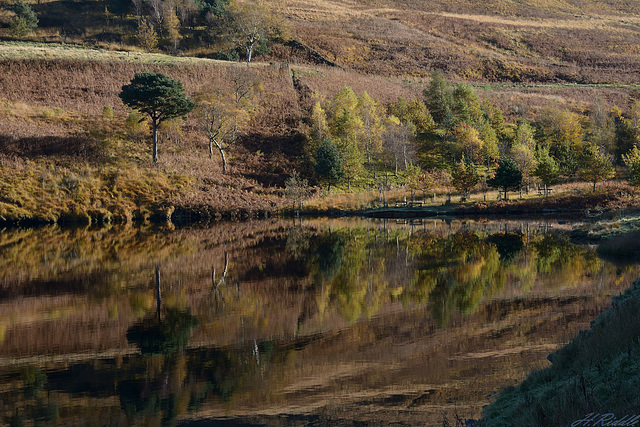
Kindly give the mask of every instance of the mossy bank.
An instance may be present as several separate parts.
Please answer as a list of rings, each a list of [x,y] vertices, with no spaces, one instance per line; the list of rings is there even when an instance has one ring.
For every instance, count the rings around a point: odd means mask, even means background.
[[[640,319],[637,314],[640,310],[640,279],[623,294],[613,298],[611,308],[593,321],[590,330],[582,332],[567,345],[549,356],[552,364],[549,368],[531,373],[521,385],[503,390],[495,402],[485,408],[482,419],[478,422],[477,426],[567,426],[578,420],[583,420],[589,414],[613,414],[616,420],[628,419],[640,413],[640,350]]]

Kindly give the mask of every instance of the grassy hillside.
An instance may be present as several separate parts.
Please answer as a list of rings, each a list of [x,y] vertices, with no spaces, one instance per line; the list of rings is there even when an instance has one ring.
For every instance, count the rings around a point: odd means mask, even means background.
[[[283,172],[289,161],[276,154],[246,174],[247,162],[236,162],[236,155],[249,160],[258,157],[257,148],[250,152],[241,146],[230,160],[233,173],[221,177],[218,158],[209,158],[205,135],[193,118],[180,126],[170,124],[160,131],[160,165],[153,168],[150,155],[150,135],[148,125],[132,120],[118,96],[121,86],[140,71],[158,71],[182,80],[190,96],[208,84],[228,78],[228,69],[210,61],[205,64],[190,60],[172,61],[167,57],[158,61],[154,56],[144,55],[139,58],[96,57],[95,51],[74,51],[64,59],[13,59],[0,62],[2,98],[0,149],[3,196],[0,202],[0,217],[50,221],[69,216],[72,220],[109,219],[123,220],[170,214],[177,205],[204,217],[223,215],[241,216],[258,211],[273,211],[281,205],[281,199],[267,182],[259,183],[256,179],[269,180],[274,172]],[[257,66],[254,71],[262,76],[269,96],[293,115],[297,114],[288,70]],[[279,132],[288,118],[272,122],[269,109],[256,114],[252,125],[264,138],[278,134],[272,147],[283,146],[287,151],[297,136]],[[113,109],[113,115],[105,113],[105,107]],[[76,55],[86,54],[86,59],[75,59]],[[56,50],[46,49],[49,54]]]
[[[622,295],[613,298],[612,307],[593,321],[590,330],[581,332],[573,341],[553,354],[551,358],[553,365],[549,368],[531,373],[521,385],[505,389],[494,403],[483,410],[483,419],[477,424],[483,426],[523,424],[533,426],[568,425],[590,414],[614,414],[616,420],[633,417],[640,402],[637,391],[640,380],[638,369],[639,356],[637,339],[639,331],[637,312],[639,305],[639,283],[637,282]]]
[[[604,82],[637,81],[639,6],[633,2],[511,1],[486,2],[472,1],[436,2],[402,1],[350,2],[324,1],[312,9],[304,3],[290,0],[285,3],[299,38],[322,52],[331,59],[359,70],[373,73],[423,75],[437,68],[465,80],[486,81],[533,81]]]
[[[634,82],[639,80],[640,49],[640,7],[635,2],[546,0],[480,2],[475,0],[444,1],[388,0],[366,1],[326,0],[315,2],[296,0],[282,0],[268,3],[283,20],[286,31],[285,37],[270,41],[270,53],[262,55],[261,60],[284,60],[294,63],[317,63],[319,54],[343,67],[361,72],[381,75],[426,76],[434,70],[442,70],[452,78],[481,82],[574,82],[581,83]],[[101,1],[66,2],[44,0],[32,5],[40,20],[39,29],[28,38],[38,41],[61,41],[103,46],[115,49],[136,49],[136,19],[131,8],[124,14],[107,13],[110,3]],[[181,55],[212,55],[219,51],[233,49],[224,38],[211,36],[203,22],[197,25],[181,27]],[[0,16],[0,36],[12,38],[9,29],[12,13],[6,9]],[[170,49],[161,43],[160,49]],[[290,40],[303,43],[304,47]]]
[[[241,63],[208,59],[234,48],[223,35],[213,32],[212,22],[196,17],[180,26],[181,40],[177,50],[168,46],[165,33],[154,53],[144,53],[137,43],[137,17],[131,7],[121,13],[110,12],[115,0],[73,2],[44,0],[30,5],[40,20],[36,31],[19,37],[10,26],[15,14],[9,6],[0,11],[0,130],[1,217],[6,221],[98,221],[161,218],[199,218],[243,216],[282,209],[284,181],[294,169],[313,179],[307,142],[311,135],[311,109],[319,99],[327,109],[339,90],[349,85],[358,96],[366,90],[383,109],[400,98],[422,100],[432,72],[441,69],[451,82],[470,82],[480,101],[489,101],[502,110],[509,127],[521,119],[533,121],[548,108],[566,110],[580,114],[587,135],[595,105],[610,114],[615,105],[628,112],[637,96],[640,55],[639,6],[632,2],[506,1],[486,3],[474,1],[430,2],[384,0],[359,2],[282,0],[270,4],[280,21],[281,32],[257,53],[250,72],[262,81],[263,88],[255,102],[256,109],[239,143],[229,151],[230,175],[222,174],[219,160],[207,154],[207,138],[194,113],[183,123],[167,123],[160,133],[160,165],[152,168],[148,128],[131,115],[118,98],[121,87],[140,71],[159,71],[182,81],[190,97],[216,85],[228,85],[234,71],[245,69]]]
[[[3,196],[0,200],[0,216],[9,221],[99,221],[173,217],[178,222],[183,215],[191,215],[192,219],[251,215],[259,212],[279,210],[287,202],[281,197],[284,181],[294,169],[304,170],[308,129],[307,118],[316,92],[330,98],[347,84],[359,94],[366,90],[383,105],[402,97],[419,100],[428,81],[419,77],[415,78],[369,75],[330,67],[256,63],[250,70],[264,82],[258,108],[240,142],[230,150],[230,174],[223,176],[219,159],[208,155],[206,136],[195,114],[190,114],[185,123],[173,123],[160,130],[160,165],[152,168],[149,128],[133,119],[117,95],[138,71],[158,71],[182,81],[189,96],[195,96],[203,89],[229,80],[232,70],[245,70],[246,66],[229,62],[155,54],[113,51],[64,45],[7,42],[0,45],[0,150]],[[476,86],[479,96],[503,108],[507,117],[529,117],[548,106],[558,106],[576,111],[587,111],[596,97],[611,105],[627,105],[630,85],[524,85],[501,84]]]
[[[214,85],[228,83],[235,70],[246,70],[246,65],[207,59],[181,58],[157,54],[120,52],[60,45],[7,43],[0,46],[0,185],[3,191],[0,200],[0,219],[11,222],[99,221],[162,218],[170,216],[179,221],[181,215],[189,215],[191,219],[242,216],[279,210],[285,202],[281,195],[284,181],[295,168],[300,168],[306,138],[301,120],[306,111],[304,94],[310,90],[308,85],[324,92],[352,80],[362,87],[373,87],[372,94],[388,101],[400,95],[414,96],[421,88],[403,84],[401,79],[385,79],[355,75],[338,70],[319,70],[277,63],[253,65],[250,71],[262,81],[263,89],[257,101],[259,105],[239,143],[229,152],[230,173],[223,176],[218,156],[209,157],[206,136],[196,114],[190,114],[186,122],[174,122],[160,129],[160,163],[154,168],[151,160],[150,128],[144,123],[137,123],[118,97],[122,85],[128,83],[137,71],[162,72],[183,82],[188,95],[192,97]],[[299,78],[306,90],[296,91],[291,75]]]

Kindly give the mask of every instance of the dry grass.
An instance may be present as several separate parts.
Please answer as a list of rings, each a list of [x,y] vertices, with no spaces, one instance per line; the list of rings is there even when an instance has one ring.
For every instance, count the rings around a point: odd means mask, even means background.
[[[339,63],[365,73],[425,76],[435,69],[442,69],[453,77],[483,81],[633,81],[638,80],[634,70],[638,60],[637,8],[630,4],[582,2],[580,7],[565,1],[497,2],[486,3],[473,1],[431,2],[427,11],[416,1],[390,1],[370,3],[327,1],[312,4],[290,0],[284,3],[284,9],[293,23],[297,37]],[[513,37],[502,37],[506,31]],[[567,67],[576,67],[568,73]]]
[[[222,177],[218,157],[209,158],[205,138],[193,113],[178,129],[174,127],[160,131],[160,164],[155,169],[151,164],[149,128],[125,124],[128,112],[118,97],[122,85],[140,71],[162,72],[182,81],[191,96],[209,85],[220,84],[229,78],[228,68],[243,65],[204,60],[170,59],[161,63],[147,61],[151,55],[141,62],[112,58],[109,53],[95,54],[100,60],[77,60],[76,49],[59,48],[54,52],[65,59],[17,59],[0,61],[2,96],[0,103],[0,154],[5,165],[2,170],[5,194],[18,193],[4,199],[0,215],[5,220],[23,220],[52,221],[63,218],[85,221],[120,220],[151,217],[155,214],[166,215],[175,205],[208,217],[233,212],[239,215],[276,210],[284,203],[272,186],[288,175],[296,147],[290,147],[297,135],[286,129],[295,128],[299,114],[295,95],[287,68],[264,65],[251,68],[263,80],[265,89],[260,105],[250,124],[250,132],[229,155],[231,174]],[[118,197],[109,194],[110,173],[118,175],[127,189]],[[75,189],[80,195],[58,190],[61,181],[69,176],[78,177],[80,183]],[[105,106],[113,106],[114,118],[102,117]],[[283,148],[267,158],[256,155],[259,150],[268,151]],[[50,176],[51,188],[46,185],[38,179],[42,176]],[[29,46],[28,52],[38,51],[39,47]],[[266,139],[269,143],[267,149],[259,143]],[[83,201],[70,203],[74,197],[80,197]],[[156,188],[151,183],[157,179]]]
[[[360,73],[376,75],[426,77],[434,70],[442,70],[452,78],[479,82],[498,81],[527,82],[632,82],[640,80],[640,36],[638,32],[640,8],[634,2],[592,1],[536,0],[516,2],[506,0],[482,2],[476,0],[432,1],[426,10],[423,3],[415,0],[389,0],[358,2],[335,0],[312,2],[305,0],[284,0],[274,3],[279,15],[283,16],[293,38],[306,44],[330,60]],[[41,2],[34,6],[42,18],[41,27],[29,40],[84,43],[116,50],[137,51],[130,36],[135,31],[135,19],[131,16],[106,18],[103,10],[94,2],[86,2],[74,9],[58,2]],[[201,41],[203,28],[184,29],[184,55],[210,55],[220,49],[219,45]],[[276,41],[272,47],[272,54],[257,59],[306,63],[315,62],[305,52],[288,48]],[[143,56],[137,52],[130,52],[137,60],[162,61],[166,59]],[[7,24],[10,16],[0,16],[5,25],[0,34],[9,38]],[[76,52],[79,58],[91,59],[93,52]],[[125,55],[114,51],[113,56]],[[42,58],[50,53],[40,52]],[[72,29],[67,22],[75,22]]]

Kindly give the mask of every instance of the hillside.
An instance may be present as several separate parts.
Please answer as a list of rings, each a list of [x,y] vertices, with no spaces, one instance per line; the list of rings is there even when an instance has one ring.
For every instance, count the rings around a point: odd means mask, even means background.
[[[445,1],[387,0],[364,1],[332,0],[309,2],[298,0],[268,2],[286,27],[285,36],[269,41],[270,53],[257,56],[257,60],[275,60],[296,63],[316,63],[328,60],[351,70],[375,75],[425,77],[435,70],[442,70],[453,79],[480,82],[563,82],[586,83],[638,82],[640,58],[640,7],[636,2],[547,0],[481,2],[476,0]],[[136,20],[132,6],[124,6],[123,14],[105,13],[105,5],[114,11],[115,1],[40,1],[32,6],[40,20],[38,30],[27,38],[36,41],[72,42],[131,50],[135,45]],[[204,20],[199,27],[186,20],[181,30],[180,54],[190,56],[212,56],[217,52],[232,49],[222,36],[210,36]],[[11,12],[6,11],[0,15],[0,36],[12,37],[9,30]]]
[[[638,81],[639,42],[640,6],[633,2],[561,1],[546,1],[540,0],[483,2],[471,0],[455,1],[326,1],[310,3],[289,0],[283,2],[296,36],[339,64],[364,72],[377,74],[425,76],[433,70],[442,70],[450,76],[469,81],[556,82],[560,81],[582,83]]]
[[[410,142],[413,159],[404,158],[404,171],[412,162],[426,170],[437,168],[451,169],[459,157],[464,122],[476,129],[493,152],[476,160],[490,170],[498,155],[509,155],[522,119],[534,123],[538,144],[555,144],[561,149],[563,126],[577,124],[572,150],[582,150],[586,141],[607,150],[619,164],[638,128],[634,119],[640,54],[638,6],[630,2],[492,2],[490,6],[480,2],[344,1],[309,2],[281,0],[270,11],[278,16],[279,35],[270,37],[266,46],[257,50],[251,68],[238,62],[210,59],[235,53],[224,35],[212,34],[212,18],[193,17],[179,28],[178,49],[168,46],[168,29],[158,24],[160,42],[154,53],[143,53],[136,35],[137,16],[131,8],[112,14],[115,0],[78,2],[44,1],[30,5],[39,19],[37,30],[19,37],[13,28],[14,14],[8,7],[0,12],[0,148],[2,194],[0,216],[4,223],[29,222],[164,220],[186,221],[254,216],[279,211],[289,203],[282,197],[285,180],[296,169],[313,185],[324,184],[311,168],[317,138],[312,110],[319,105],[325,109],[334,140],[354,145],[360,159],[353,171],[357,188],[370,189],[382,185],[378,177],[387,175],[385,186],[405,186],[407,177],[398,175],[398,156],[392,184],[388,183],[394,147],[377,148],[375,161],[364,162],[363,139],[337,135],[336,97],[347,86],[357,98],[367,92],[384,122],[390,120],[392,104],[401,100],[416,101],[423,110],[433,71],[443,71],[453,93],[457,83],[470,83],[464,108],[474,108],[476,120],[457,115],[449,125],[440,121],[416,133]],[[230,173],[223,175],[219,159],[207,153],[207,137],[197,113],[188,114],[186,122],[167,122],[160,132],[160,165],[151,167],[148,127],[118,99],[121,87],[140,71],[161,72],[182,82],[189,97],[231,86],[235,75],[246,74],[260,83],[251,101],[250,118],[237,143],[228,150]],[[494,105],[506,121],[487,122]],[[576,179],[576,168],[563,173],[564,180]],[[570,167],[565,153],[552,153]],[[377,144],[393,144],[388,133]],[[219,32],[230,23],[221,19]],[[344,185],[351,191],[352,178]]]

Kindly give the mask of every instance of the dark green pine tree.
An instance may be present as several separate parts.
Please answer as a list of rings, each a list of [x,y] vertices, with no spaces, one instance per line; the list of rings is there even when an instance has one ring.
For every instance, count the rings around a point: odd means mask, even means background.
[[[522,179],[522,173],[518,167],[517,163],[513,160],[503,156],[499,161],[495,176],[487,181],[487,184],[492,187],[498,188],[502,188],[505,194],[505,199],[507,199],[507,191],[512,190],[517,190],[520,186]]]
[[[145,72],[136,74],[129,84],[122,86],[122,90],[119,96],[126,105],[148,115],[152,121],[153,139],[153,162],[157,164],[157,128],[162,121],[177,117],[184,116],[195,107],[195,102],[185,96],[185,92],[182,83],[161,73]]]
[[[27,4],[22,1],[18,1],[13,7],[13,9],[15,16],[10,25],[10,30],[12,34],[19,37],[23,37],[31,33],[37,29],[38,23],[39,21],[33,9]]]
[[[328,190],[331,191],[331,185],[341,182],[344,177],[343,161],[337,146],[330,139],[326,139],[323,143],[318,146],[315,153],[315,169],[318,176],[322,181],[326,181],[328,184]]]

